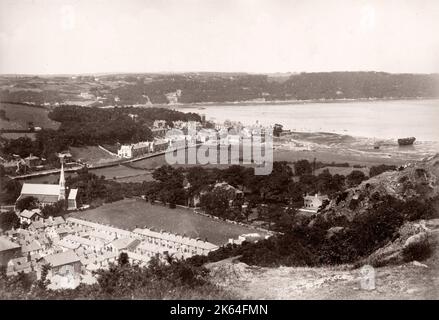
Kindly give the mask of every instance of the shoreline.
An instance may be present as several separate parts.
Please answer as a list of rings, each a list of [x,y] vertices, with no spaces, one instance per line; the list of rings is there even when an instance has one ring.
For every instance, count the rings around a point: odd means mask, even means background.
[[[217,106],[238,106],[243,105],[247,106],[256,105],[284,105],[293,104],[298,105],[302,104],[325,103],[340,103],[363,102],[371,102],[394,101],[406,101],[437,100],[439,101],[439,97],[401,97],[399,98],[369,98],[347,99],[320,99],[298,100],[284,100],[262,101],[248,101],[226,102],[207,102],[193,103],[165,104],[156,104],[151,105],[151,107],[184,108],[202,107]]]
[[[383,98],[356,98],[348,99],[350,98],[338,99],[315,99],[299,100],[295,99],[289,100],[256,101],[247,100],[241,101],[213,102],[200,102],[188,103],[166,104],[151,104],[140,106],[136,106],[139,108],[151,108],[155,107],[162,108],[189,108],[198,107],[221,106],[238,106],[243,105],[247,106],[256,105],[284,105],[293,104],[297,105],[301,104],[324,103],[339,103],[362,102],[371,102],[394,101],[402,101],[439,100],[439,96],[437,97],[399,97],[391,98],[393,97]],[[36,104],[32,104],[25,102],[0,101],[0,103],[21,105],[49,110],[58,107],[58,106],[47,106]],[[122,106],[114,106],[112,108],[137,107],[134,105],[124,105]],[[74,104],[61,104],[59,106],[73,106]],[[100,106],[96,108],[109,107],[107,106]]]

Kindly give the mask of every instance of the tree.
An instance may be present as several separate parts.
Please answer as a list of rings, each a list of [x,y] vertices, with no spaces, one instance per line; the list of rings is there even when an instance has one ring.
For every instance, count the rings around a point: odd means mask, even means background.
[[[118,266],[129,266],[129,258],[127,253],[126,252],[122,252],[122,254],[121,252],[118,258]]]
[[[312,174],[312,166],[308,160],[300,160],[294,163],[295,173],[295,174],[299,176]]]
[[[215,188],[215,189],[202,195],[200,199],[200,206],[202,210],[211,215],[224,218],[228,216],[230,208],[230,198],[229,193],[225,190],[221,188]]]
[[[292,170],[287,162],[281,161],[283,162],[273,162],[273,169],[271,173],[263,178],[263,182],[261,188],[261,196],[264,201],[272,202],[273,203],[280,202],[285,204],[289,202],[289,195],[287,187],[291,180],[292,174]]]
[[[16,202],[16,209],[20,211],[20,212],[24,210],[31,210],[37,208],[38,208],[39,202],[37,198],[30,196],[29,196],[21,199]]]
[[[39,291],[45,291],[50,283],[50,280],[47,279],[48,274],[51,269],[51,268],[50,264],[44,264],[42,267],[41,271],[41,275],[40,280],[36,281],[35,284],[35,289],[37,289]]]
[[[177,168],[177,169],[169,165],[164,165],[159,168],[153,171],[153,178],[167,185],[167,186],[178,187],[182,188],[184,179],[183,171],[181,168]]]
[[[144,181],[142,184],[142,189],[148,201],[152,204],[157,200],[159,194],[161,189],[161,185],[159,182],[155,181]]]
[[[65,211],[66,207],[66,201],[64,200],[60,200],[55,203],[51,205],[45,205],[41,210],[41,212],[44,218],[48,218],[50,216],[58,216],[62,215]]]
[[[5,183],[4,188],[5,192],[3,196],[4,202],[9,204],[13,203],[17,200],[20,195],[22,187],[22,185],[19,181],[14,179],[10,179]]]
[[[317,177],[317,187],[318,191],[324,194],[331,195],[333,195],[338,192],[343,190],[344,188],[345,181],[345,177],[341,175],[337,174],[333,176],[330,173],[328,169],[324,169]]]
[[[357,170],[353,170],[350,174],[346,176],[346,181],[349,188],[357,186],[363,181],[368,179],[368,178],[364,173],[364,172]]]
[[[16,214],[12,211],[10,211],[0,214],[0,229],[4,230],[3,231],[12,229],[13,228],[18,228],[20,225],[20,220]]]
[[[186,199],[186,193],[184,189],[175,187],[169,188],[165,186],[164,187],[162,183],[162,187],[158,195],[159,199],[164,203],[168,203],[170,208],[175,209],[177,204],[184,204]]]
[[[226,169],[222,171],[222,178],[229,184],[237,188],[243,188],[244,184],[246,171],[245,167],[238,165],[232,165]]]
[[[304,189],[301,184],[302,183],[291,181],[288,186],[288,190],[290,202],[290,205],[295,208],[299,208],[303,207],[304,203],[304,201],[303,197],[305,193]]]
[[[373,166],[371,167],[369,172],[369,176],[372,177],[376,176],[384,172],[389,171],[393,171],[397,169],[396,166],[392,165],[388,165],[382,164],[383,165]]]
[[[308,193],[312,194],[317,193],[318,190],[317,185],[317,177],[313,175],[306,174],[301,176],[300,175],[299,182],[304,193]]]
[[[187,169],[187,171],[186,178],[190,185],[190,187],[188,191],[190,195],[194,195],[198,193],[204,188],[211,184],[211,183],[215,182],[215,179],[211,176],[207,170],[199,166],[195,166]]]

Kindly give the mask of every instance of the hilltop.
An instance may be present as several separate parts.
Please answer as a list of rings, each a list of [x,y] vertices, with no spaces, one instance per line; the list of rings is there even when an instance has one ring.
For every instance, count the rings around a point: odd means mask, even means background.
[[[275,74],[210,73],[120,74],[94,75],[55,76],[0,76],[0,102],[28,102],[37,104],[54,105],[61,103],[94,106],[121,105],[166,105],[204,103],[264,102],[319,100],[379,99],[436,98],[438,94],[439,74],[393,74],[381,72],[319,72],[321,73]]]

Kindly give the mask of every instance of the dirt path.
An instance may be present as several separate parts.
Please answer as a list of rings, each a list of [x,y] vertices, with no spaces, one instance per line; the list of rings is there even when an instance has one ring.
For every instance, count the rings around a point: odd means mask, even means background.
[[[268,268],[250,267],[242,263],[233,263],[229,261],[220,262],[209,266],[218,284],[222,284],[243,299],[374,299],[439,299],[439,272],[437,255],[422,263],[409,263],[398,266],[391,266],[375,269],[375,290],[362,289],[361,282],[361,269],[350,270],[349,266],[321,268],[294,268],[290,267]]]

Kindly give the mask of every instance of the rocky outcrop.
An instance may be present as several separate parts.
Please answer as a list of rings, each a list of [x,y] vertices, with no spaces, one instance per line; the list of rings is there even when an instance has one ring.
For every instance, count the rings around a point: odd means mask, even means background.
[[[407,164],[396,171],[385,172],[368,180],[362,182],[359,186],[347,190],[339,195],[328,204],[322,211],[319,217],[331,222],[332,226],[337,226],[337,222],[346,219],[351,222],[355,216],[365,213],[371,208],[374,200],[384,196],[389,195],[403,201],[416,198],[419,199],[431,199],[439,196],[439,154],[420,162]]]
[[[375,266],[380,266],[392,264],[400,264],[406,262],[407,258],[404,253],[407,248],[418,245],[422,245],[426,243],[432,247],[436,247],[439,242],[439,219],[433,219],[431,220],[422,220],[414,222],[406,222],[399,230],[399,237],[395,240],[378,249],[365,259],[359,262],[358,265],[369,264]]]

